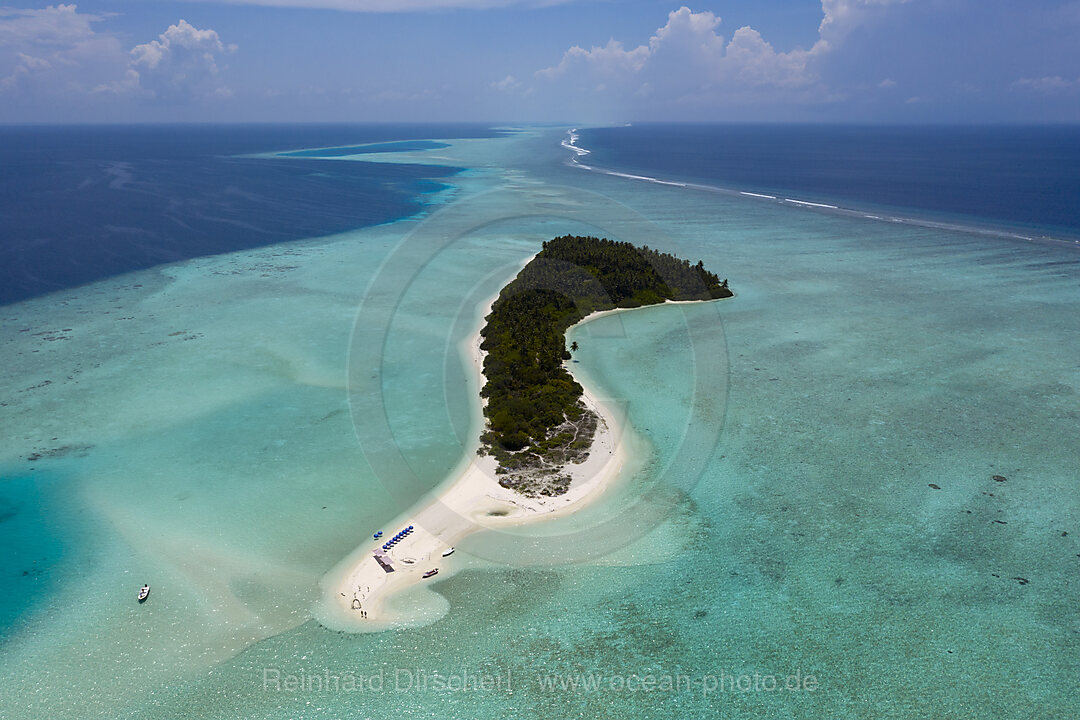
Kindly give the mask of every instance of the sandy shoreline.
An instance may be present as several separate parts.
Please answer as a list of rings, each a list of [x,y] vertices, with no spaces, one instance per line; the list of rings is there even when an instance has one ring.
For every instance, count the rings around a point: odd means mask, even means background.
[[[588,458],[584,462],[565,466],[564,472],[572,477],[568,493],[555,497],[530,498],[499,485],[494,458],[476,455],[480,444],[477,433],[461,462],[433,492],[433,499],[385,524],[383,537],[366,541],[330,570],[321,581],[322,596],[315,617],[327,627],[354,632],[370,632],[417,623],[386,606],[388,600],[415,586],[454,574],[463,564],[460,557],[441,555],[467,536],[486,529],[511,528],[570,514],[594,501],[617,480],[627,460],[623,420],[612,406],[603,402],[575,375],[583,390],[582,401],[600,417]],[[458,347],[472,368],[477,389],[485,384],[480,332],[498,294],[485,303],[475,331]],[[411,533],[384,554],[394,569],[389,573],[375,556],[384,542],[408,526],[414,527]],[[572,328],[602,317],[638,308],[615,308],[590,314]],[[424,572],[438,568],[437,578],[423,579]],[[710,301],[667,301],[663,304],[693,304]]]
[[[321,583],[323,596],[316,615],[323,624],[338,629],[369,632],[408,623],[386,606],[386,600],[424,581],[423,573],[437,567],[440,579],[455,572],[455,557],[442,557],[442,552],[479,530],[517,526],[574,512],[598,497],[617,478],[626,461],[626,451],[621,441],[623,426],[616,413],[583,384],[583,402],[601,418],[588,457],[583,463],[567,465],[563,471],[572,478],[568,493],[555,497],[530,498],[500,486],[495,473],[497,462],[489,456],[478,456],[479,438],[473,439],[462,461],[449,477],[455,478],[436,489],[433,500],[384,524],[384,537],[365,542],[329,571]],[[485,304],[476,330],[460,346],[472,367],[478,388],[484,385],[480,330],[498,294]],[[409,525],[414,528],[411,534],[386,553],[394,571],[388,573],[374,556],[385,541]],[[591,314],[584,322],[625,308]]]

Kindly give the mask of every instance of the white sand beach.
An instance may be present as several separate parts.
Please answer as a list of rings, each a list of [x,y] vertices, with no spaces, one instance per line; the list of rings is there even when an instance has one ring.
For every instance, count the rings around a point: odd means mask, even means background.
[[[385,536],[366,542],[335,566],[322,581],[323,597],[318,615],[325,624],[357,631],[382,630],[402,623],[403,619],[386,606],[387,599],[425,580],[423,573],[438,568],[440,578],[452,573],[455,565],[441,554],[469,535],[481,530],[517,526],[574,512],[600,496],[618,476],[627,458],[622,440],[623,424],[614,407],[607,405],[583,384],[583,402],[601,418],[586,461],[565,466],[564,472],[572,478],[568,492],[560,496],[530,498],[498,484],[495,459],[477,455],[479,437],[470,445],[465,459],[431,501],[385,524]],[[480,348],[480,326],[462,345],[481,388],[484,353]],[[375,558],[385,541],[410,525],[414,530],[385,553],[384,560],[394,569],[390,572]],[[486,303],[482,318],[487,316],[497,296]],[[597,312],[581,322],[601,316]],[[602,314],[622,311],[618,308]]]

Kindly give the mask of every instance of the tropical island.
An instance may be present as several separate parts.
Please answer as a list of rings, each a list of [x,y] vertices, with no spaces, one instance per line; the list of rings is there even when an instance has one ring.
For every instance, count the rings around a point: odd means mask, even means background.
[[[591,445],[599,418],[581,402],[582,389],[563,365],[572,355],[565,345],[566,329],[593,313],[618,308],[632,308],[672,301],[712,300],[733,296],[726,282],[702,266],[650,248],[595,237],[563,236],[544,243],[542,249],[500,293],[481,331],[485,384],[481,392],[487,424],[479,452],[491,454],[497,461],[500,484],[528,496],[564,494],[571,478],[559,471],[567,464],[582,461]]]
[[[594,237],[562,236],[544,243],[542,249],[492,301],[481,326],[463,346],[479,384],[485,422],[474,449],[427,503],[396,518],[332,569],[323,580],[324,600],[317,615],[325,626],[352,631],[375,630],[424,619],[387,605],[387,600],[437,574],[442,577],[462,566],[462,555],[451,557],[456,543],[479,530],[507,528],[576,511],[603,493],[621,473],[628,456],[618,414],[579,383],[566,367],[576,346],[566,347],[566,330],[591,316],[669,302],[709,301],[733,296],[726,282],[702,266],[644,246]]]

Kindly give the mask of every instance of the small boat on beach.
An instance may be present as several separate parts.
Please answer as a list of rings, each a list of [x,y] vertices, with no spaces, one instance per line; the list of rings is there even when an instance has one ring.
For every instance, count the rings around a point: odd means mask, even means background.
[[[422,577],[426,579],[434,576],[438,574],[438,569],[436,568],[423,573]]]
[[[149,594],[150,590],[150,586],[148,584],[144,584],[140,589],[139,593],[137,598],[139,603],[143,603],[147,598]]]
[[[447,548],[449,549],[444,550],[441,554],[443,557],[447,557],[453,554],[456,548],[452,547]]]

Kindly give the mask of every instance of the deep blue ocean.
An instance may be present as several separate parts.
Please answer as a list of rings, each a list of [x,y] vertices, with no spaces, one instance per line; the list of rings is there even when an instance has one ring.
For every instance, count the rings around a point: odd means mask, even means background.
[[[438,145],[422,140],[431,137],[490,137],[495,133],[482,125],[307,125],[0,127],[0,305],[168,262],[323,235],[396,220],[421,210],[423,194],[443,187],[437,180],[458,171],[443,167],[240,157],[246,154],[346,145],[341,154],[357,153],[356,144],[382,143],[369,151],[410,150]]]
[[[417,213],[425,194],[442,188],[438,180],[458,172],[455,168],[400,164],[350,163],[311,158],[307,148],[338,148],[321,156],[437,148],[431,137],[489,137],[497,133],[484,124],[399,125],[233,125],[0,127],[0,305],[163,263],[322,235],[388,222]],[[648,124],[582,130],[579,145],[590,150],[589,165],[659,178],[704,183],[733,190],[781,194],[799,199],[983,227],[994,227],[1065,238],[1080,237],[1080,130],[1075,127],[909,127]],[[281,160],[242,156],[283,150]]]
[[[703,183],[731,190],[775,194],[856,209],[900,213],[917,218],[1071,238],[1080,237],[1080,129],[1076,126],[907,126],[633,124],[629,126],[580,130],[577,145],[592,152],[582,161],[592,166],[663,179]]]

